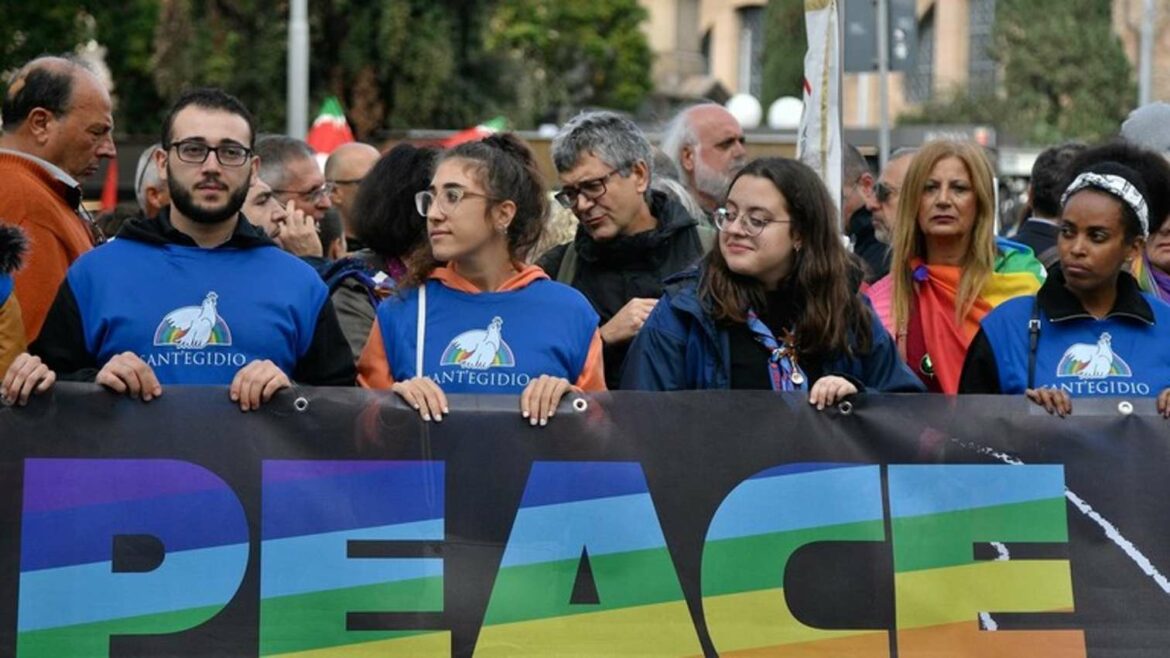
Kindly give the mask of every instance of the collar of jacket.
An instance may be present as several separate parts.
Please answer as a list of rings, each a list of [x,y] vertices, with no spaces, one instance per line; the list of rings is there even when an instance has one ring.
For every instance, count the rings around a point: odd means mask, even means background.
[[[163,245],[169,244],[194,247],[199,246],[191,237],[175,228],[170,219],[170,206],[162,209],[156,218],[151,219],[145,218],[137,218],[127,223],[118,234],[118,239],[128,239],[152,244]],[[251,224],[241,212],[238,216],[238,221],[232,234],[227,241],[215,248],[227,247],[245,249],[266,246],[275,246],[274,242],[259,228]]]
[[[678,232],[697,226],[697,220],[689,215],[683,206],[665,193],[657,190],[651,190],[650,211],[659,224],[653,229],[628,236],[618,236],[613,239],[600,242],[594,240],[583,227],[579,227],[574,240],[574,246],[580,258],[592,262],[618,263],[633,262],[644,262],[648,252],[653,251]]]
[[[664,280],[664,292],[669,294],[671,306],[681,313],[690,316],[704,331],[710,340],[717,341],[719,330],[709,310],[704,305],[698,294],[698,289],[704,270],[704,265],[700,264],[670,276]]]
[[[1065,285],[1065,277],[1057,264],[1050,271],[1046,280],[1037,293],[1037,303],[1053,323],[1076,319],[1095,319],[1084,308],[1080,301]],[[1155,323],[1153,312],[1148,302],[1142,294],[1136,280],[1128,273],[1123,271],[1119,273],[1117,284],[1117,297],[1113,307],[1105,318],[1120,318],[1134,320],[1150,325]]]

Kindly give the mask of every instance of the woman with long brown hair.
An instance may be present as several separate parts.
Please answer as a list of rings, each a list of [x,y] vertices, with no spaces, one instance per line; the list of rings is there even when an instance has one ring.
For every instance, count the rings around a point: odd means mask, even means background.
[[[886,329],[896,338],[899,352],[930,392],[956,393],[964,358],[982,317],[1000,303],[1016,296],[1034,294],[1044,279],[1044,268],[1027,247],[995,237],[994,175],[980,147],[972,143],[942,140],[924,144],[911,162],[902,187],[893,234],[893,250],[890,273],[867,292]]]
[[[917,391],[922,387],[898,358],[892,341],[857,290],[860,275],[842,244],[831,198],[815,172],[795,159],[767,158],[751,162],[733,179],[725,206],[715,213],[720,241],[699,266],[668,279],[668,289],[637,336],[625,363],[621,388],[648,390],[723,389],[806,390],[811,403],[822,408],[860,390]]]

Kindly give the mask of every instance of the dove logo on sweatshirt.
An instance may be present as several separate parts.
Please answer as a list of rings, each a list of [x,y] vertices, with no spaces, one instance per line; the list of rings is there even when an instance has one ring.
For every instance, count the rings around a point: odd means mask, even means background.
[[[153,343],[156,346],[173,346],[179,349],[202,349],[208,346],[231,346],[232,340],[230,328],[217,312],[218,294],[213,291],[209,291],[200,305],[181,307],[166,314],[156,330]]]
[[[471,370],[484,370],[497,367],[510,368],[515,366],[514,354],[502,337],[503,320],[496,315],[485,329],[477,329],[463,332],[454,338],[443,352],[439,363],[443,366],[456,366]]]

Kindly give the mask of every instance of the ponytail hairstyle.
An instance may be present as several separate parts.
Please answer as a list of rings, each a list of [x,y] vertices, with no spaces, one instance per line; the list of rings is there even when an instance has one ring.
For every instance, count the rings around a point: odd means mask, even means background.
[[[539,240],[544,229],[549,210],[545,182],[529,146],[512,132],[494,134],[478,141],[464,143],[440,154],[435,168],[448,160],[459,159],[470,163],[471,174],[484,188],[487,195],[496,200],[488,202],[488,208],[507,200],[516,204],[516,212],[506,232],[509,255],[514,262],[526,262],[529,253]],[[429,249],[420,249],[407,263],[409,271],[406,287],[421,284],[440,263],[433,258]]]
[[[835,206],[821,179],[812,169],[797,160],[782,158],[761,158],[748,163],[734,178],[727,193],[741,177],[752,176],[768,180],[780,194],[790,219],[788,230],[802,242],[802,248],[792,254],[792,267],[783,285],[793,292],[799,312],[795,329],[799,351],[824,357],[834,354],[855,356],[855,352],[868,353],[872,345],[871,315],[855,286],[855,266],[840,237]],[[766,303],[765,285],[757,279],[731,271],[720,247],[716,246],[706,255],[704,273],[699,284],[699,297],[716,321],[730,323],[745,323],[749,307],[760,312]]]

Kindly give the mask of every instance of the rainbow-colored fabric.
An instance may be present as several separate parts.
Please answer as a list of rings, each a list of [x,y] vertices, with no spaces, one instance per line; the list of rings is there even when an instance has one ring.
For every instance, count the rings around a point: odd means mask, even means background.
[[[942,478],[928,466],[890,466],[888,476],[899,656],[934,656],[1045,655],[1085,656],[1080,631],[1048,633],[987,633],[974,620],[981,610],[1069,611],[1073,601],[1067,561],[974,560],[970,546],[982,540],[982,528],[996,527],[1001,536],[1065,541],[1063,476],[1059,467],[1043,467],[1029,473],[1006,470],[995,488],[986,486],[987,466],[951,467]],[[740,658],[772,656],[888,656],[889,638],[886,630],[828,630],[810,627],[795,617],[789,607],[783,571],[744,567],[784,563],[799,550],[815,542],[879,542],[887,538],[882,514],[880,466],[809,463],[772,468],[744,481],[724,500],[708,531],[702,563],[703,605],[708,629],[720,655]],[[752,500],[786,501],[761,513]]]
[[[1141,257],[1133,261],[1130,269],[1131,273],[1138,282],[1141,290],[1152,294],[1162,301],[1170,303],[1170,275],[1162,271],[1150,263],[1147,256],[1143,253]]]
[[[980,321],[992,309],[1008,299],[1036,293],[1046,276],[1043,266],[1028,247],[1003,239],[997,239],[998,253],[994,270],[960,326],[956,323],[955,312],[962,271],[958,266],[929,265],[917,258],[908,263],[917,287],[913,311],[920,319],[927,348],[943,393],[957,394],[959,380],[968,346],[978,330]],[[888,275],[872,286],[867,293],[883,325],[892,335],[898,336],[893,319],[893,277]]]

